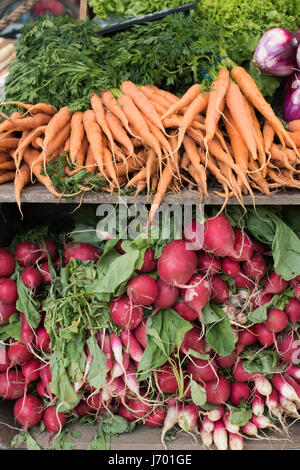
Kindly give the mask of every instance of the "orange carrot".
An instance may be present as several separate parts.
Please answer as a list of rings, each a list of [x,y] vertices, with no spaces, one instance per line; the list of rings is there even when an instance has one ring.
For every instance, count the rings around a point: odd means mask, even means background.
[[[14,181],[15,176],[15,172],[13,171],[8,171],[6,172],[0,176],[0,184],[3,184],[9,182]]]
[[[155,86],[151,86],[152,90],[157,94],[163,97],[173,104],[179,101],[181,99],[175,95],[174,94],[159,88]]]
[[[176,113],[190,104],[201,92],[201,85],[199,84],[193,84],[187,91],[182,97],[182,98],[177,101],[171,106],[169,108],[166,113],[162,116],[162,120],[167,117],[174,113]]]
[[[70,149],[69,151],[71,160],[73,163],[77,162],[77,153],[80,152],[81,147],[84,136],[83,115],[82,111],[77,111],[72,114],[71,120],[70,141]]]
[[[183,144],[188,157],[189,157],[190,161],[198,175],[201,181],[202,186],[201,190],[202,189],[205,195],[208,195],[207,189],[206,176],[205,168],[203,166],[200,162],[200,157],[195,143],[193,139],[192,140],[189,136],[185,136],[183,140]]]
[[[296,120],[294,120],[289,122],[288,125],[288,127],[291,132],[295,132],[300,131],[300,119]]]
[[[234,159],[237,165],[245,172],[247,172],[248,166],[248,157],[249,151],[237,128],[228,108],[224,109],[224,121],[227,133],[230,140],[231,145]]]
[[[287,152],[282,148],[281,148],[275,144],[272,144],[270,151],[272,160],[283,163],[284,167],[293,171],[295,171],[295,169],[291,164],[289,160],[289,156]],[[0,167],[1,169],[1,164]]]
[[[205,121],[206,133],[206,141],[210,141],[214,136],[216,131],[216,127],[220,118],[220,116],[224,108],[225,101],[225,97],[229,83],[229,79],[230,77],[228,69],[221,69],[218,75],[218,78],[214,82],[210,91]]]
[[[52,115],[56,113],[57,111],[55,107],[51,105],[49,105],[45,103],[38,103],[34,105],[22,103],[22,102],[15,101],[12,101],[8,102],[0,103],[3,105],[16,105],[24,108],[29,112],[33,114],[35,114],[41,112]]]
[[[23,163],[18,171],[15,173],[14,186],[15,199],[23,219],[23,214],[21,208],[21,193],[23,189],[30,181],[30,170],[29,166],[25,163]]]
[[[155,87],[145,86],[141,86],[140,89],[144,94],[150,101],[155,102],[160,106],[165,107],[163,108],[167,109],[173,104],[168,99],[163,96],[159,94],[154,90],[152,89]]]
[[[127,118],[121,107],[113,95],[109,90],[105,91],[101,93],[101,98],[105,107],[117,117],[121,122],[124,128],[131,134],[130,128],[129,127],[129,123]]]
[[[263,135],[265,152],[268,154],[270,153],[270,149],[273,142],[274,141],[275,131],[271,124],[267,121],[265,121],[263,129]]]
[[[9,138],[0,139],[0,150],[7,149],[15,149],[18,147],[19,139],[19,138],[10,137],[12,138],[7,137]]]
[[[28,130],[33,129],[40,126],[48,124],[52,117],[49,114],[39,113],[32,117],[13,119],[12,118],[12,122],[15,127],[17,127],[22,130]]]
[[[110,151],[109,151],[107,147],[104,147],[103,152],[103,163],[105,170],[105,171],[108,176],[112,181],[114,185],[119,186],[118,183],[116,175],[115,167],[113,161],[112,155]]]
[[[89,144],[88,143],[86,136],[85,135],[82,141],[81,146],[79,150],[76,155],[76,160],[75,164],[76,168],[73,170],[67,169],[66,172],[68,176],[71,176],[79,173],[83,168],[85,159]]]
[[[83,113],[83,122],[87,138],[89,142],[96,162],[100,171],[100,173],[104,173],[103,158],[103,138],[101,129],[98,123],[97,123],[95,114],[93,110],[88,110]]]
[[[43,168],[43,163],[40,157],[40,152],[36,150],[29,147],[26,150],[24,154],[24,160],[35,176],[38,182],[44,185],[53,196],[59,197],[63,196],[57,192],[52,183],[51,179],[47,176],[42,175],[41,172]]]
[[[0,152],[0,163],[2,163],[6,162],[10,160],[10,155],[9,157],[8,153],[4,152]]]
[[[88,146],[88,147],[86,159],[84,168],[89,172],[96,173],[97,171],[97,166],[96,162],[91,145]]]
[[[23,157],[23,155],[26,149],[31,143],[35,138],[39,136],[45,132],[47,126],[41,126],[33,130],[23,138],[23,134],[19,142],[18,148],[16,150],[14,159],[15,159],[16,164],[16,168],[19,168],[20,163]],[[27,132],[26,130],[22,133]]]
[[[147,189],[147,198],[148,198],[150,190],[150,184],[151,176],[155,170],[156,166],[157,158],[155,153],[154,150],[150,148],[148,154],[148,156],[146,164],[146,180],[145,178]]]
[[[250,177],[251,177],[259,189],[265,194],[269,196],[271,195],[267,181],[262,175],[261,171],[257,162],[252,159],[250,156],[249,161]]]
[[[11,160],[6,162],[0,163],[0,170],[12,170],[16,169],[15,163],[14,160]]]
[[[102,130],[107,137],[111,145],[112,153],[114,158],[114,146],[115,146],[112,134],[106,120],[105,111],[100,96],[94,93],[91,97],[91,101],[92,109],[94,110],[96,118],[97,121]]]
[[[130,156],[134,151],[134,147],[131,141],[123,127],[121,122],[117,116],[111,112],[109,111],[105,114],[106,120],[114,139],[118,142],[122,144],[128,151]]]
[[[287,136],[284,136],[284,138],[286,145],[287,145],[295,150],[295,146],[298,147],[300,147],[300,131],[295,132],[291,132],[287,131]],[[299,156],[299,152],[297,155]]]

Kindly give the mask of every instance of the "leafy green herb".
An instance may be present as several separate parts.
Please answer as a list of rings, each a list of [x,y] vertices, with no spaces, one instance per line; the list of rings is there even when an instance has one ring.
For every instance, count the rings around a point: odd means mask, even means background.
[[[131,16],[139,16],[157,11],[163,10],[169,8],[175,7],[186,3],[186,0],[137,0],[139,1],[131,0],[89,0],[89,4],[92,8],[94,12],[98,17],[102,18],[106,18],[108,14]]]

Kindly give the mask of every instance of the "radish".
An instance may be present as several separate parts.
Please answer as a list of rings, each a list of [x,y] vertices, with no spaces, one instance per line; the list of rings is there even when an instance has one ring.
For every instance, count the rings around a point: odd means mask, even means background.
[[[246,346],[249,346],[254,344],[257,342],[257,338],[255,334],[254,333],[253,329],[249,328],[247,329],[243,329],[239,334],[239,338],[236,347],[236,352],[238,355],[243,351]]]
[[[284,371],[286,372],[295,379],[299,382],[300,382],[300,368],[296,366],[292,365],[288,365],[287,369]]]
[[[125,384],[132,393],[142,400],[142,396],[140,394],[139,390],[140,386],[140,382],[137,381],[136,372],[135,368],[134,368],[130,362],[129,361],[129,365],[124,375],[123,374],[123,379]]]
[[[50,284],[53,280],[53,278],[50,272],[48,261],[44,261],[40,264],[39,269],[39,271],[41,275],[42,279],[42,284],[46,284],[44,285]]]
[[[9,317],[15,313],[16,313],[16,303],[8,304],[7,304],[0,302],[0,325],[3,325],[9,322]]]
[[[273,297],[273,294],[263,294],[262,296],[260,292],[259,294],[254,297],[253,302],[253,307],[256,308],[257,308],[271,301]]]
[[[237,355],[235,351],[233,351],[230,355],[226,356],[219,356],[217,353],[216,357],[216,361],[219,367],[223,368],[227,368],[231,367],[236,363],[237,359]]]
[[[102,389],[98,392],[94,392],[89,395],[87,399],[87,403],[90,408],[97,411],[103,408],[103,401],[104,403],[103,396],[103,389]]]
[[[197,251],[201,249],[203,245],[203,224],[199,223],[195,218],[185,225],[183,233],[183,237],[185,241],[189,243],[189,248],[190,248]]]
[[[202,419],[201,424],[201,429],[209,433],[213,432],[214,426],[214,422],[211,420],[210,420],[208,416],[204,416]],[[214,420],[217,421],[219,420]]]
[[[42,381],[40,380],[39,380],[36,385],[36,390],[39,396],[43,398],[49,398],[48,394],[47,393],[46,389]]]
[[[240,273],[240,263],[228,257],[225,257],[222,261],[222,269],[225,274],[231,277],[234,277],[239,275]]]
[[[83,417],[92,414],[93,412],[92,408],[89,406],[85,400],[81,400],[75,408],[76,413],[78,416],[79,417]]]
[[[263,293],[266,294],[266,293],[273,294],[278,294],[284,291],[288,286],[288,282],[286,281],[279,275],[275,272],[272,272],[264,287]]]
[[[28,361],[33,357],[31,352],[29,351],[27,347],[23,342],[15,341],[11,343],[8,349],[8,357],[10,361],[10,367],[23,364]]]
[[[139,325],[142,320],[144,314],[144,310],[142,307],[134,305],[130,299],[126,294],[124,294],[117,298],[113,299],[110,305],[110,314],[112,319],[116,325],[123,329],[128,330],[133,330]]]
[[[282,408],[289,414],[293,414],[297,417],[299,417],[299,412],[298,414],[297,406],[292,401],[288,400],[284,397],[281,394],[279,397],[279,402]]]
[[[241,360],[238,360],[235,367],[233,371],[233,378],[238,382],[246,382],[252,380],[255,376],[255,374],[250,374],[245,371],[243,367],[243,364]]]
[[[243,437],[239,434],[237,434],[229,432],[229,446],[231,450],[243,450]]]
[[[279,309],[273,308],[267,311],[267,319],[265,323],[266,328],[273,332],[273,333],[277,333],[285,329],[288,323],[288,318],[284,311],[283,311]]]
[[[52,260],[56,259],[57,253],[57,249],[55,243],[51,240],[47,238],[48,239],[42,240],[40,240],[35,243],[36,251],[37,249],[40,253],[39,260],[48,260],[48,254],[50,258]]]
[[[279,401],[279,395],[275,387],[272,387],[272,389],[271,393],[267,396],[266,403],[270,411],[271,412],[276,409],[277,409]]]
[[[294,328],[296,323],[300,321],[300,302],[299,300],[295,298],[291,298],[289,301],[289,302],[285,307],[285,311],[288,316],[288,318],[293,325],[293,329]]]
[[[298,337],[293,333],[285,332],[282,337],[277,339],[277,346],[279,354],[280,357],[283,362],[292,363],[296,363],[298,359],[298,355],[297,350],[298,350],[299,342]]]
[[[262,255],[263,257],[266,253],[265,252],[265,249],[262,243],[261,243],[257,240],[256,239],[252,239],[252,241],[253,251],[258,253]]]
[[[214,422],[218,421],[223,418],[225,410],[224,406],[222,405],[217,408],[209,411],[208,410],[207,417],[209,421]],[[213,427],[210,431],[211,432],[213,431]],[[207,431],[209,430],[207,429],[209,428],[205,427]],[[204,422],[204,419],[203,420]]]
[[[211,286],[209,282],[206,277],[200,274],[197,274],[192,277],[189,282],[189,287],[182,290],[182,298],[186,304],[197,312],[201,320],[202,318],[202,314],[201,310],[206,306],[209,300],[211,292]]]
[[[50,347],[51,338],[50,337],[47,331],[44,327],[39,327],[36,333],[35,342],[36,347],[41,351],[45,353],[47,353],[51,352]]]
[[[166,418],[166,413],[162,407],[159,406],[154,408],[153,412],[151,413],[143,419],[143,424],[150,427],[156,427],[163,426],[164,422]]]
[[[223,215],[221,214],[206,220],[204,224],[204,250],[213,253],[218,256],[224,257],[229,256],[235,257],[236,253],[234,248],[235,238],[234,232],[230,223],[228,219]]]
[[[299,282],[300,284],[300,275],[297,276],[289,281],[289,284],[293,287],[295,287]]]
[[[199,317],[198,316],[197,312],[188,306],[183,302],[179,301],[180,302],[176,302],[172,307],[180,316],[188,321],[193,321],[197,319]]]
[[[171,429],[177,424],[180,412],[181,412],[182,407],[181,403],[179,403],[174,399],[169,399],[168,402],[168,407],[167,414],[165,419],[163,428],[161,436],[161,441],[164,442],[164,437],[167,431]]]
[[[5,344],[0,343],[0,372],[4,372],[9,369],[10,363],[7,352],[7,349]]]
[[[157,372],[157,382],[159,390],[163,393],[174,393],[178,391],[178,383],[172,367],[172,366],[168,364],[164,364]]]
[[[227,431],[230,433],[239,433],[239,426],[231,423],[229,417],[230,419],[230,411],[226,411],[226,412],[223,417],[223,422]],[[242,385],[244,385],[243,383]]]
[[[146,339],[146,327],[147,319],[143,319],[139,325],[133,332],[136,338],[140,344],[145,350],[147,346]]]
[[[0,279],[0,302],[4,304],[15,304],[18,298],[17,286],[15,282],[11,279],[7,278],[4,278]]]
[[[59,412],[56,410],[55,406],[49,406],[44,412],[43,417],[43,421],[46,429],[50,434],[50,438],[48,439],[51,439],[56,432],[60,432],[61,430],[64,426],[67,420],[67,417],[65,413]]]
[[[106,365],[107,371],[110,371],[112,367],[112,351],[110,339],[110,335],[109,334],[102,331],[100,331],[98,336],[97,336],[100,349],[103,351],[106,356],[107,360]]]
[[[219,375],[218,377],[213,380],[208,382],[204,382],[203,387],[205,388],[207,396],[207,402],[214,405],[220,405],[226,403],[229,398],[230,394],[230,383],[223,375]]]
[[[25,387],[25,378],[22,373],[18,370],[10,370],[0,374],[0,397],[10,400],[18,399],[24,395]]]
[[[128,297],[132,299],[135,304],[144,306],[148,306],[152,304],[156,298],[158,294],[158,287],[156,281],[152,277],[145,275],[140,275],[131,279],[127,285],[127,293]]]
[[[253,328],[254,333],[257,337],[257,339],[263,346],[265,348],[274,344],[274,336],[272,332],[262,323],[258,323],[260,324],[255,324]]]
[[[159,310],[168,308],[172,307],[177,300],[179,295],[179,288],[174,286],[167,285],[165,282],[160,279],[159,278],[157,282],[158,292],[157,296],[154,301],[155,302],[153,302],[156,308],[152,315],[153,315]]]
[[[193,432],[195,430],[197,423],[199,415],[199,407],[193,403],[189,403],[191,404],[184,405],[181,410],[178,417],[178,423],[181,428],[185,431],[189,432]]]
[[[213,434],[206,431],[201,428],[200,431],[200,435],[202,442],[203,446],[208,448],[211,447],[211,446],[213,442]]]
[[[300,301],[300,283],[297,283],[294,288],[294,294],[296,298],[296,299]]]
[[[298,382],[291,376],[287,373],[283,373],[283,377],[286,382],[293,388],[298,396],[298,401],[299,403],[300,395],[300,386]]]
[[[263,374],[256,374],[254,378],[255,389],[262,395],[267,397],[267,396],[271,394],[272,390],[272,386],[271,384],[266,377],[265,378]]]
[[[249,388],[245,383],[241,382],[232,382],[231,386],[230,400],[234,405],[239,406],[243,400],[246,404],[250,398],[251,394],[251,392]]]
[[[20,313],[21,323],[21,330],[20,337],[23,342],[28,346],[33,342],[34,338],[35,335],[34,330],[26,319],[25,315],[24,313]]]
[[[121,254],[125,254],[125,252],[122,248],[122,244],[123,240],[121,239],[120,239],[115,246],[115,249]]]
[[[183,341],[180,347],[180,349],[184,354],[188,354],[188,351],[191,349],[200,353],[200,354],[204,354],[206,353],[205,348],[205,342],[203,337],[201,337],[201,331],[196,327],[192,327],[185,335]]]
[[[250,436],[257,436],[258,434],[258,430],[256,425],[251,421],[249,421],[246,425],[242,426],[241,429],[244,433]]]
[[[40,362],[39,360],[34,358],[30,360],[21,366],[21,371],[23,375],[25,378],[25,394],[29,383],[38,380],[40,377]]]
[[[125,352],[123,352],[123,366],[117,362],[114,362],[113,364],[110,372],[111,376],[111,380],[112,380],[123,375],[125,369],[125,371],[126,371],[129,365],[129,354]]]
[[[254,289],[255,285],[253,281],[247,277],[243,270],[241,268],[241,270],[240,274],[239,274],[233,278],[235,282],[236,287],[239,288],[243,288],[247,289],[252,290]]]
[[[216,274],[220,272],[222,267],[222,265],[221,260],[217,257],[204,252],[201,252],[198,256],[198,269],[200,273],[207,274]]]
[[[168,285],[182,287],[192,278],[197,266],[197,255],[195,251],[187,249],[185,240],[174,240],[166,244],[158,261],[157,266],[159,277]]]
[[[92,245],[88,244],[74,242],[67,246],[64,252],[64,260],[67,265],[73,257],[73,259],[78,259],[82,261],[92,261],[96,264],[101,256],[102,254],[100,250],[96,247]]]
[[[228,446],[228,438],[227,431],[224,424],[222,420],[215,422],[215,424],[213,434],[213,439],[214,443],[218,450],[227,450]]]
[[[121,340],[129,354],[132,359],[139,363],[141,360],[143,355],[143,351],[135,337],[133,333],[125,331],[124,330],[121,334]]]
[[[263,278],[266,274],[266,264],[264,258],[261,254],[257,253],[254,253],[249,261],[247,261],[243,262],[242,266],[246,276],[253,280],[259,280]]]
[[[137,418],[141,418],[147,415],[151,410],[151,405],[147,403],[137,399],[130,399],[128,403],[128,407],[130,412]]]
[[[251,419],[251,422],[259,429],[265,429],[269,427],[274,427],[271,422],[269,418],[266,416],[259,416],[253,415]]]
[[[299,402],[299,398],[296,392],[292,386],[279,374],[274,374],[271,380],[273,382],[272,383],[279,393],[287,399],[292,401]]]
[[[7,278],[11,276],[14,273],[16,264],[14,255],[10,252],[4,248],[0,248],[0,278]]]
[[[141,274],[146,273],[152,272],[156,270],[157,266],[157,261],[155,258],[155,253],[153,249],[152,248],[148,248],[145,252],[143,264],[141,268],[136,270],[136,272]]]
[[[123,370],[124,373],[125,371],[123,363],[123,351],[121,338],[117,336],[113,333],[111,333],[110,336],[111,347],[116,361],[121,367]]]
[[[23,428],[22,431],[27,431],[27,429],[32,427],[36,425],[41,421],[43,414],[43,403],[41,399],[31,394],[27,394],[25,398],[19,398],[16,402],[14,406],[14,414],[15,418],[20,425],[24,426],[24,430]]]
[[[220,304],[226,303],[228,301],[229,291],[228,287],[225,281],[218,276],[217,275],[213,275],[211,279],[211,299],[213,303]]]
[[[36,247],[34,243],[28,241],[24,241],[24,242],[19,243],[15,249],[15,255],[17,259],[17,260],[22,266],[26,267],[33,266],[37,261],[40,255],[40,251]]]
[[[52,402],[53,398],[50,389],[49,384],[51,383],[52,379],[52,375],[49,363],[45,365],[43,365],[40,369],[40,375],[42,382],[44,385],[51,400]]]
[[[118,411],[118,415],[122,416],[124,418],[128,421],[130,422],[134,422],[136,419],[136,418],[122,403],[119,407]]]
[[[264,400],[262,395],[256,390],[255,389],[254,396],[254,397],[251,403],[252,411],[254,415],[259,416],[263,416],[264,412]]]
[[[243,230],[236,228],[234,228],[234,237],[235,235],[234,249],[236,253],[236,256],[233,256],[234,259],[240,261],[249,261],[252,255],[253,251],[253,246],[252,242],[250,238]]]
[[[208,382],[212,380],[216,377],[218,368],[217,363],[213,360],[204,360],[196,358],[192,358],[188,363],[187,367],[187,371],[190,376],[198,383]]]

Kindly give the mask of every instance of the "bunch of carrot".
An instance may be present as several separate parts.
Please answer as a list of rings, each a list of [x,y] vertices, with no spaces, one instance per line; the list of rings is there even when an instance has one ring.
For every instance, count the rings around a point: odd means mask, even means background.
[[[230,197],[235,196],[243,206],[243,195],[249,193],[254,198],[253,188],[270,195],[273,188],[300,187],[298,160],[300,152],[300,124],[296,122],[290,124],[290,131],[286,129],[262,95],[253,79],[242,67],[236,66],[230,72],[225,68],[221,69],[209,92],[205,92],[199,84],[193,84],[181,98],[154,86],[137,86],[129,81],[123,82],[121,92],[117,98],[108,90],[91,96],[91,109],[70,113],[68,105],[57,111],[54,107],[44,103],[33,105],[13,102],[26,109],[25,114],[14,113],[0,124],[0,183],[14,180],[16,199],[20,207],[20,195],[24,186],[29,183],[33,175],[56,197],[75,195],[59,194],[47,174],[46,165],[65,151],[69,154],[70,166],[65,167],[65,176],[70,177],[84,169],[106,180],[105,191],[118,192],[122,186],[126,190],[145,191],[154,194],[149,221],[152,219],[168,188],[178,194],[185,185],[192,191],[198,191],[201,197],[208,196],[208,178],[212,175],[224,191],[214,191],[224,198],[224,207]]]

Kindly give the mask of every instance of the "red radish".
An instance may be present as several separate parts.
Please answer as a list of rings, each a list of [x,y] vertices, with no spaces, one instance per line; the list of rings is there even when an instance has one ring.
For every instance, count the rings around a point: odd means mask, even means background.
[[[131,363],[129,363],[129,365],[124,375],[123,374],[123,379],[125,384],[131,392],[139,398],[142,399],[142,398],[139,391],[140,386],[140,382],[137,381],[136,371],[134,367],[133,367]]]
[[[220,272],[221,270],[221,260],[217,257],[204,252],[201,252],[198,256],[198,271],[204,274],[216,274]]]
[[[33,357],[31,352],[29,351],[27,347],[23,342],[15,341],[11,343],[8,349],[8,357],[10,361],[11,367],[23,364],[28,361]]]
[[[46,429],[50,434],[50,440],[56,432],[60,432],[61,430],[64,426],[67,420],[67,417],[65,413],[59,412],[56,410],[55,406],[49,406],[44,412],[43,417],[43,421]]]
[[[0,343],[0,372],[4,372],[9,369],[10,363],[8,356],[7,351],[6,345]]]
[[[160,279],[158,279],[157,284],[158,289],[158,293],[156,298],[153,302],[156,308],[155,313],[159,310],[168,308],[172,307],[177,300],[179,295],[179,288],[177,287],[172,286],[168,285],[163,281]]]
[[[270,420],[267,416],[259,416],[253,415],[251,419],[251,422],[255,424],[255,426],[259,429],[265,429],[269,427],[273,427],[273,426]]]
[[[288,412],[288,414],[293,413],[298,416],[299,416],[296,404],[293,402],[280,395],[279,398],[279,402],[281,406],[284,410]]]
[[[262,255],[263,257],[266,253],[265,252],[265,249],[262,243],[261,243],[257,240],[256,239],[252,239],[252,241],[253,251],[258,253]]]
[[[254,378],[255,390],[256,388],[257,392],[264,396],[268,396],[272,392],[272,388],[271,384],[266,377],[265,378],[263,374],[256,374]]]
[[[199,223],[195,218],[188,223],[186,225],[185,224],[183,236],[184,234],[184,240],[190,244],[189,248],[190,248],[197,251],[201,249],[203,245],[203,224]]]
[[[257,338],[255,334],[254,333],[253,329],[249,328],[247,329],[243,329],[239,334],[239,338],[236,346],[236,350],[237,354],[239,354],[243,351],[246,346],[249,346],[254,344],[257,342]]]
[[[189,403],[191,404],[185,404],[182,408],[181,412],[179,414],[178,419],[178,423],[180,427],[184,430],[188,432],[192,432],[195,430],[197,423],[199,415],[199,407],[193,403]]]
[[[67,246],[64,252],[64,260],[67,265],[73,257],[73,259],[78,259],[82,261],[92,261],[96,264],[101,256],[102,254],[100,250],[96,247],[92,245],[88,244],[74,242]]]
[[[166,417],[166,413],[162,407],[155,407],[154,411],[143,419],[144,426],[145,425],[151,427],[156,427],[163,426]]]
[[[228,287],[225,281],[218,276],[217,275],[213,275],[211,281],[211,298],[212,302],[218,304],[222,304],[228,301],[229,291]]]
[[[275,272],[272,272],[264,287],[264,289],[263,293],[266,294],[266,293],[273,294],[278,294],[284,291],[288,286],[288,282],[283,279],[280,275]]]
[[[300,283],[297,283],[294,288],[294,294],[296,298],[296,299],[300,301]]]
[[[225,274],[231,277],[234,277],[240,274],[240,263],[228,257],[225,257],[222,261],[222,269]]]
[[[75,410],[78,416],[81,417],[83,417],[92,414],[93,412],[92,408],[89,406],[85,400],[81,400],[77,406],[76,405]]]
[[[35,335],[34,330],[26,319],[25,315],[24,313],[20,313],[21,321],[21,330],[20,337],[21,339],[25,344],[29,346],[33,342],[34,338]]]
[[[24,429],[21,431],[27,431],[27,429],[32,427],[36,425],[41,421],[43,414],[43,403],[41,399],[31,394],[27,394],[25,398],[19,398],[16,402],[14,406],[14,414],[15,418],[20,425],[24,426]]]
[[[252,242],[250,238],[243,230],[236,228],[234,228],[234,233],[235,237],[234,248],[236,254],[233,258],[239,261],[249,261],[252,255],[253,251],[253,246]]]
[[[43,398],[49,398],[45,387],[42,381],[40,380],[39,380],[36,385],[36,390],[39,396]]]
[[[212,432],[208,432],[203,429],[201,425],[200,431],[200,435],[202,442],[203,446],[209,448],[210,448],[213,442],[213,436]]]
[[[224,424],[222,420],[215,422],[215,424],[213,434],[213,440],[215,445],[218,450],[227,450],[228,446],[228,438],[227,431]]]
[[[209,282],[206,277],[200,274],[197,274],[192,277],[189,282],[189,287],[186,289],[182,289],[182,298],[186,304],[197,312],[201,320],[202,317],[202,309],[205,307],[209,300],[211,291],[211,287]]]
[[[191,349],[200,353],[200,354],[204,354],[206,353],[205,348],[205,342],[203,337],[201,337],[201,332],[198,328],[194,327],[193,326],[185,335],[183,341],[181,345],[180,349],[184,354],[188,354],[188,351]]]
[[[202,419],[201,424],[201,428],[205,431],[209,433],[213,432],[214,426],[214,422],[211,420],[210,420],[208,416],[204,416]],[[219,420],[214,420],[217,421]],[[221,419],[220,417],[219,419]]]
[[[123,381],[120,377],[117,377],[112,380],[111,381],[111,377],[108,375],[107,381],[110,382],[104,387],[107,388],[108,388],[111,393],[111,395],[118,399],[122,398],[124,395],[126,391],[126,389],[125,385]]]
[[[177,402],[176,399],[169,399],[168,402],[168,407],[167,414],[165,419],[163,428],[161,436],[161,440],[163,443],[165,434],[177,424],[179,416],[180,413],[182,408],[182,404]]]
[[[232,424],[230,421],[230,411],[226,411],[226,412],[223,417],[223,422],[227,431],[230,433],[239,433],[239,426],[237,425]],[[241,384],[244,385],[246,384]]]
[[[299,402],[299,398],[298,395],[292,386],[284,379],[282,375],[278,374],[274,374],[272,378],[272,383],[279,393],[287,399],[292,401]]]
[[[277,333],[283,330],[287,326],[288,322],[288,318],[284,311],[283,311],[279,309],[273,308],[267,311],[267,319],[265,323],[266,328],[267,328],[274,333]]]
[[[206,391],[207,397],[207,402],[214,405],[220,405],[227,402],[229,398],[230,394],[230,383],[223,375],[219,375],[218,377],[211,381],[203,383],[203,385]]]
[[[7,278],[9,277],[14,273],[15,269],[15,264],[16,264],[14,255],[10,252],[4,248],[0,248],[0,278]]]
[[[39,271],[41,275],[42,279],[42,283],[46,285],[51,283],[53,280],[53,278],[50,272],[48,261],[43,261],[40,265],[39,267]]]
[[[112,319],[116,325],[123,329],[128,330],[133,330],[139,325],[142,320],[144,314],[144,310],[142,307],[134,305],[130,299],[126,294],[124,294],[117,298],[113,299],[110,305],[110,314]]]
[[[147,319],[143,319],[139,325],[133,332],[136,338],[140,344],[145,350],[147,345],[146,340],[146,327]]]
[[[126,372],[129,364],[129,354],[125,352],[123,352],[123,366],[117,362],[114,362],[111,369],[110,374],[111,372],[111,380],[112,380],[123,375],[125,369]]]
[[[299,382],[300,382],[300,368],[294,365],[288,365],[287,369],[284,371],[286,372],[295,379]]]
[[[215,422],[218,421],[223,418],[225,410],[224,406],[222,405],[217,408],[209,411],[208,410],[207,417],[211,422]],[[211,430],[212,433],[213,429],[213,427]]]
[[[259,280],[263,278],[266,274],[266,264],[264,258],[261,254],[257,253],[254,253],[249,261],[247,261],[243,262],[242,266],[246,276],[253,280]]]
[[[31,382],[38,380],[40,377],[40,362],[39,360],[34,358],[30,360],[21,366],[21,371],[23,375],[25,378],[25,392],[26,392],[28,384]]]
[[[129,410],[136,418],[140,418],[146,416],[151,410],[151,405],[138,399],[130,399],[127,406],[128,406]]]
[[[127,293],[128,297],[132,298],[133,302],[138,305],[147,306],[151,305],[157,297],[158,293],[158,287],[156,282],[151,276],[145,275],[140,275],[131,279],[127,285]]]
[[[136,272],[141,274],[146,273],[152,272],[156,270],[157,266],[157,261],[155,258],[155,253],[153,249],[152,248],[148,248],[145,252],[143,264],[141,268],[136,270]]]
[[[28,241],[24,241],[24,242],[19,243],[15,249],[15,255],[18,261],[22,266],[26,267],[33,266],[37,261],[40,255],[40,252],[36,247],[34,243]]]
[[[115,249],[121,254],[125,254],[125,251],[123,250],[121,245],[122,245],[123,240],[121,239],[120,239],[115,246]]]
[[[8,304],[7,304],[0,302],[0,325],[3,325],[9,322],[9,317],[15,313],[16,313],[16,303]]]
[[[2,278],[4,279],[0,279],[0,303],[7,304],[15,304],[18,298],[17,286],[15,282],[11,279],[7,278]]]
[[[193,321],[197,319],[199,317],[198,316],[197,312],[188,306],[183,302],[179,302],[181,301],[177,302],[171,307],[180,315],[180,316],[188,321]]]
[[[270,396],[269,394],[266,400],[266,403],[268,407],[271,412],[276,409],[277,409],[279,401],[279,395],[275,387],[272,387],[272,390]]]
[[[235,282],[236,287],[239,288],[243,288],[253,290],[255,285],[253,281],[246,276],[243,270],[241,270],[240,274],[239,274],[233,278]]]
[[[18,370],[10,370],[0,374],[0,397],[9,400],[14,400],[19,398],[24,395],[25,387],[25,378],[22,373]]]
[[[196,269],[197,265],[197,255],[195,251],[187,249],[186,242],[182,240],[173,240],[165,246],[159,259],[158,260],[157,266],[159,277],[168,285],[182,287],[190,280]]]
[[[231,387],[230,400],[234,405],[239,406],[243,400],[246,404],[249,400],[251,395],[251,392],[249,388],[245,383],[241,382],[232,382]]]
[[[118,411],[118,415],[122,416],[124,418],[128,421],[130,422],[134,422],[136,419],[136,418],[122,403],[119,407]]]
[[[296,323],[300,321],[300,301],[295,298],[291,298],[289,301],[289,302],[285,307],[285,311],[291,323],[292,323],[294,327]]]
[[[50,384],[52,380],[52,375],[51,371],[50,366],[49,364],[45,365],[43,364],[40,369],[40,376],[43,383],[52,402],[53,398],[50,389]]]
[[[278,350],[281,360],[288,363],[292,363],[296,364],[299,359],[299,339],[294,333],[286,332],[283,336],[277,339],[277,346]]]
[[[243,437],[239,434],[237,434],[229,432],[229,446],[231,450],[243,450]]]
[[[271,301],[273,297],[273,294],[263,294],[262,296],[260,292],[259,294],[255,296],[253,300],[253,304],[254,308],[257,308]]]
[[[300,397],[300,386],[296,380],[291,376],[287,373],[284,373],[283,376],[284,380],[293,388],[298,396],[298,403],[299,405]]]
[[[245,371],[243,367],[243,364],[241,360],[238,360],[235,367],[234,366],[233,374],[233,378],[238,382],[246,382],[252,380],[255,376],[255,374],[250,374]]]
[[[52,240],[48,239],[44,239],[46,240],[41,240],[36,242],[35,244],[36,248],[40,253],[39,260],[48,260],[48,254],[50,258],[52,260],[56,259],[57,253],[57,249],[55,244]]]
[[[216,377],[218,368],[217,363],[213,360],[204,360],[196,358],[191,358],[187,366],[187,371],[190,376],[197,382],[201,384],[203,381],[208,382],[212,380]]]
[[[106,356],[107,360],[106,365],[107,371],[110,371],[112,367],[112,351],[110,339],[110,335],[109,334],[102,331],[100,331],[99,334],[98,339],[98,343],[100,348],[104,353]]]
[[[262,416],[264,413],[264,400],[262,395],[256,390],[255,390],[253,399],[251,405],[253,414],[257,416]]]
[[[174,393],[178,391],[178,385],[176,377],[173,370],[172,366],[168,364],[167,364],[159,368],[157,375],[157,381],[159,390],[163,393]]]
[[[235,351],[233,351],[230,355],[226,356],[219,356],[217,353],[216,357],[216,361],[219,367],[223,368],[227,368],[231,367],[236,363],[237,359],[237,355]]]
[[[231,256],[235,257],[236,253],[234,249],[235,237],[233,229],[228,219],[223,215],[221,214],[206,220],[204,224],[204,250],[211,252],[218,256],[224,257],[227,256]]]
[[[300,284],[300,275],[297,276],[289,281],[289,284],[293,287],[295,287],[299,282]]]
[[[241,429],[243,432],[244,433],[250,436],[256,436],[258,435],[258,431],[257,427],[253,422],[249,421],[246,425],[242,426]]]
[[[139,363],[141,360],[143,355],[143,351],[135,337],[133,333],[125,331],[124,330],[121,334],[121,340],[129,354],[132,359]]]
[[[254,325],[253,329],[254,333],[257,337],[257,340],[265,347],[271,346],[274,342],[274,336],[272,332],[262,323],[261,323]]]
[[[51,352],[50,347],[50,342],[51,340],[49,335],[47,331],[44,327],[39,327],[36,333],[35,342],[36,347],[41,351],[47,353]]]

